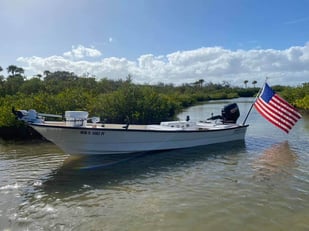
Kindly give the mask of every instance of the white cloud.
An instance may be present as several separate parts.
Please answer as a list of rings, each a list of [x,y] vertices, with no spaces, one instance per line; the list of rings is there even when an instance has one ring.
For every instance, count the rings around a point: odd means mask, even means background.
[[[62,54],[66,57],[73,59],[81,59],[87,57],[96,57],[101,56],[101,52],[99,50],[92,48],[88,48],[81,45],[76,46],[78,47],[72,46],[72,47],[71,51],[65,52]]]
[[[54,71],[61,70],[70,71],[75,73],[81,75],[87,72],[100,78],[106,77],[112,79],[117,79],[124,78],[130,73],[133,77],[133,81],[140,83],[146,83],[155,84],[159,82],[179,84],[196,82],[196,80],[203,79],[207,82],[212,82],[219,83],[223,81],[228,81],[234,85],[242,85],[244,80],[251,82],[255,80],[262,84],[268,75],[270,84],[297,85],[309,81],[309,42],[303,46],[296,46],[283,50],[266,49],[240,50],[235,51],[218,47],[205,47],[193,50],[183,51],[179,51],[163,56],[156,56],[152,54],[141,55],[137,60],[129,60],[125,58],[110,57],[97,61],[75,60],[89,56],[94,57],[100,56],[101,52],[93,48],[87,48],[80,45],[77,48],[73,47],[71,52],[65,52],[63,56],[37,57],[21,57],[16,60],[25,63],[25,70],[32,71],[34,74],[41,73],[45,70]]]

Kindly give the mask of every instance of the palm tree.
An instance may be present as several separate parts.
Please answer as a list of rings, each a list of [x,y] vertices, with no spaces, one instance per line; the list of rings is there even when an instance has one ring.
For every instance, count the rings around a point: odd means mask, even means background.
[[[195,86],[202,88],[204,81],[204,79],[201,79],[193,83]]]
[[[257,84],[257,81],[255,79],[252,83],[255,89],[255,85]]]
[[[4,70],[3,69],[0,65],[0,72]]]
[[[24,74],[24,69],[20,67],[17,67],[16,71],[15,72],[20,75]]]
[[[248,80],[244,80],[245,87],[247,88],[247,84],[249,81]]]
[[[48,70],[46,70],[42,73],[46,76],[45,77],[51,74],[52,73]]]
[[[8,74],[12,73],[12,76],[16,76],[15,75],[18,69],[18,67],[14,65],[11,65],[7,67],[7,70]]]

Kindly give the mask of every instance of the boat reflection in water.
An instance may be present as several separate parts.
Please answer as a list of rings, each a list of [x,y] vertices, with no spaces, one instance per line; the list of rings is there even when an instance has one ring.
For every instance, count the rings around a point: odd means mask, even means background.
[[[103,188],[107,186],[116,186],[125,181],[132,180],[138,180],[139,177],[145,178],[154,176],[163,172],[173,171],[177,171],[177,168],[187,168],[191,165],[199,161],[205,161],[212,159],[236,155],[245,152],[245,141],[235,141],[219,145],[209,145],[200,147],[185,149],[165,151],[159,151],[138,153],[118,155],[95,155],[71,156],[65,160],[62,166],[50,174],[42,185],[45,191],[49,193],[57,192],[70,193],[91,188]]]

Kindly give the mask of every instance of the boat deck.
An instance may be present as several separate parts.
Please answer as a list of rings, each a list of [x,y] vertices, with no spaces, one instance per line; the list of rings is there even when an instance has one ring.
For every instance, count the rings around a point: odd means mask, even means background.
[[[90,128],[103,129],[136,130],[145,130],[168,131],[181,131],[188,130],[186,131],[209,130],[217,130],[231,128],[240,127],[236,124],[227,124],[205,123],[199,123],[179,121],[163,122],[159,125],[141,125],[129,124],[129,127],[125,124],[110,124],[92,123],[88,123],[82,126],[73,126],[69,124],[64,121],[45,121],[43,125],[52,126],[70,127],[83,128]]]
[[[92,123],[87,123],[86,126],[80,126],[82,128],[82,127],[87,128],[97,128],[114,129],[124,129],[126,125],[127,124],[110,124]],[[45,121],[44,123],[45,125],[58,126],[73,127],[69,125],[64,121],[56,121],[58,122],[52,121]],[[130,124],[129,127],[129,129],[140,130],[146,130],[148,125],[138,125]],[[78,126],[76,126],[76,127],[80,127]]]

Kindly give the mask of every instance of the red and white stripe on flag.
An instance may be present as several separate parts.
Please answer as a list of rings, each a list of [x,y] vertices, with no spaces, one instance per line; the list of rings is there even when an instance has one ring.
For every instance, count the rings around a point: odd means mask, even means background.
[[[266,83],[260,95],[256,101],[254,106],[259,113],[270,122],[281,129],[287,133],[290,131],[297,121],[301,118],[301,114],[296,109],[277,94],[269,87],[267,83]]]

